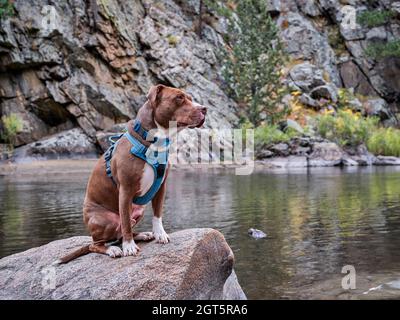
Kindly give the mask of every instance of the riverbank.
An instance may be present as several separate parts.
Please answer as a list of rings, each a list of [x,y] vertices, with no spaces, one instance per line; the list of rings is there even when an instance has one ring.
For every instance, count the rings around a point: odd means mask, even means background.
[[[22,162],[18,163],[10,162],[6,162],[0,163],[0,176],[8,176],[17,177],[59,174],[63,175],[84,174],[89,174],[92,170],[95,164],[98,159],[94,158],[90,159],[69,159],[47,160],[32,160],[28,162]],[[331,158],[326,159],[312,160],[305,156],[289,156],[285,157],[273,157],[254,161],[254,171],[263,171],[290,170],[330,167],[339,167],[343,166],[347,167],[368,166],[400,166],[400,158],[392,157],[375,157],[375,160],[369,164],[360,164],[356,162],[347,161],[342,158],[336,160]],[[217,172],[224,171],[231,171],[244,166],[217,164],[179,164],[170,166],[172,170],[199,171],[213,171]]]

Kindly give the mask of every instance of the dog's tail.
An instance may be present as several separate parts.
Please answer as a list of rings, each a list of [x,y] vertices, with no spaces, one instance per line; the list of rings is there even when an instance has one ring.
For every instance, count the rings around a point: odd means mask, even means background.
[[[65,264],[79,257],[87,254],[90,253],[90,245],[86,245],[59,259],[54,262],[53,261],[53,265]]]

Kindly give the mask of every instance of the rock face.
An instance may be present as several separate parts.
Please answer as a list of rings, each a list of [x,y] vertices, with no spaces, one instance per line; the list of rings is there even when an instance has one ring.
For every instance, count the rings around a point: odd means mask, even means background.
[[[273,3],[274,12],[278,13],[278,24],[282,41],[286,44],[287,51],[292,59],[299,64],[293,66],[289,73],[288,84],[293,87],[303,92],[304,104],[309,106],[316,107],[316,103],[304,94],[308,94],[314,87],[321,86],[311,97],[321,96],[335,102],[334,92],[340,87],[347,88],[359,95],[383,99],[387,102],[385,108],[399,113],[400,97],[400,83],[398,75],[400,71],[400,57],[372,58],[367,55],[366,48],[370,45],[400,39],[400,15],[395,15],[387,24],[370,27],[358,24],[356,17],[365,11],[380,10],[391,10],[397,13],[399,9],[399,2],[382,0],[374,1],[355,0],[349,1],[340,1],[322,0],[318,1],[298,0],[281,0]],[[396,118],[391,115],[391,124],[397,122]],[[382,113],[385,117],[391,112],[386,110]]]
[[[15,113],[23,120],[23,127],[15,142],[16,148],[79,127],[98,151],[106,149],[105,133],[113,133],[116,125],[123,123],[135,116],[137,109],[146,101],[146,93],[152,84],[161,83],[185,89],[198,102],[207,106],[209,110],[205,126],[217,129],[235,127],[238,123],[237,106],[223,91],[223,82],[220,76],[221,67],[216,58],[218,49],[225,45],[226,21],[210,8],[204,7],[205,18],[199,31],[200,1],[163,0],[101,1],[66,0],[49,2],[44,0],[14,0],[15,15],[0,20],[0,116]],[[280,36],[291,59],[286,82],[290,87],[301,91],[300,102],[315,109],[321,109],[321,101],[328,101],[334,104],[338,101],[338,88],[346,88],[356,95],[351,103],[365,114],[376,114],[388,125],[398,125],[400,96],[400,57],[372,58],[367,55],[365,49],[372,44],[400,39],[400,26],[399,1],[380,0],[376,1],[356,0],[347,1],[267,0],[268,9],[280,28]],[[393,18],[384,25],[368,27],[357,24],[353,27],[348,27],[348,19],[368,10],[390,10],[394,12]],[[192,141],[195,135],[193,130],[184,140]]]
[[[44,0],[34,1],[14,0],[15,16],[0,20],[0,116],[15,113],[23,120],[23,130],[18,134],[15,145],[20,146],[46,138],[50,135],[79,127],[93,144],[102,145],[97,139],[100,133],[135,116],[137,110],[143,103],[151,85],[161,83],[182,88],[192,95],[194,100],[209,107],[206,127],[229,128],[237,122],[235,111],[236,105],[220,88],[219,69],[214,50],[223,43],[218,20],[213,26],[204,22],[202,40],[194,30],[198,19],[196,1],[188,3],[170,0],[159,1],[139,0],[124,2],[112,0],[106,1],[85,1],[81,0],[48,2]]]
[[[189,229],[170,234],[172,243],[162,245],[152,242],[139,244],[142,250],[137,256],[114,259],[107,256],[93,253],[79,258],[64,265],[52,267],[51,263],[58,258],[90,242],[90,237],[76,237],[60,240],[7,257],[0,260],[0,299],[223,299],[246,299],[235,274],[232,270],[234,257],[232,252],[221,233],[212,229]]]

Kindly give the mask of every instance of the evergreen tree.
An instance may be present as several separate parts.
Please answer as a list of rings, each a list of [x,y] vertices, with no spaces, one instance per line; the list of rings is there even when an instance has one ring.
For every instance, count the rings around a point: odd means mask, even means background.
[[[285,91],[281,82],[280,70],[283,66],[285,61],[282,45],[278,37],[278,29],[267,9],[266,1],[258,0],[241,0],[236,2],[236,7],[233,14],[228,16],[229,44],[224,53],[223,74],[231,95],[241,107],[242,116],[256,126],[263,122],[274,123],[281,119],[287,111],[280,101]]]

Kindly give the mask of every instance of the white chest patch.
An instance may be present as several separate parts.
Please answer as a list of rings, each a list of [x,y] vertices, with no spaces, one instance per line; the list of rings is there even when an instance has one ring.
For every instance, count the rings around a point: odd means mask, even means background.
[[[146,162],[143,170],[143,174],[140,183],[140,196],[142,196],[148,192],[152,185],[154,181],[154,171],[152,167],[147,163]]]

